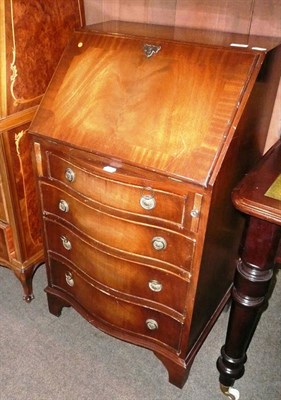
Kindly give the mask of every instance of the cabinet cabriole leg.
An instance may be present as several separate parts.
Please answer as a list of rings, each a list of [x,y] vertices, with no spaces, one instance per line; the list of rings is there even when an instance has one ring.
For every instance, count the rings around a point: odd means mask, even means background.
[[[27,302],[25,303],[29,303],[34,299],[33,288],[32,283],[34,274],[36,270],[41,264],[42,263],[35,263],[37,264],[32,264],[28,267],[24,267],[24,269],[16,269],[15,268],[14,273],[19,280],[22,286],[23,290],[23,300]]]

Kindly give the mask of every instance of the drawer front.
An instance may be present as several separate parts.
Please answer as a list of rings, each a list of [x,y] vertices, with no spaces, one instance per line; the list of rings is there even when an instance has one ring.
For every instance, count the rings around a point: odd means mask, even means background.
[[[112,168],[104,162],[104,167],[100,166],[91,172],[76,161],[70,162],[51,153],[49,156],[49,170],[50,176],[68,185],[74,190],[98,202],[120,210],[126,211],[144,216],[157,218],[178,224],[182,224],[186,214],[191,221],[190,214],[194,198],[194,194],[180,195],[157,189],[157,181],[145,180],[145,186],[143,179],[131,176],[132,183],[125,182],[124,174],[112,173],[104,171],[108,168]],[[72,171],[73,180],[71,183],[66,177],[66,171]],[[130,172],[126,174],[126,180],[130,179]],[[185,221],[186,226],[189,221]]]
[[[45,184],[41,184],[41,190],[43,197],[43,206],[44,212],[51,213],[59,216],[96,241],[109,247],[140,256],[172,264],[184,269],[190,270],[194,249],[194,242],[183,235],[167,229],[163,229],[156,226],[149,225],[118,218],[89,206],[88,202],[73,196],[51,185]],[[62,200],[67,204],[68,211],[66,212],[60,210],[59,206]]]
[[[162,343],[177,350],[179,346],[180,336],[182,328],[182,324],[164,314],[161,313],[147,307],[143,307],[137,304],[128,302],[112,296],[107,293],[100,290],[82,278],[77,271],[64,264],[53,259],[50,259],[51,275],[51,286],[59,289],[71,296],[75,301],[99,321],[107,325],[147,339],[156,342]]]
[[[101,250],[83,239],[64,226],[54,221],[45,220],[46,235],[48,242],[48,249],[52,252],[57,253],[67,259],[91,278],[103,285],[116,291],[157,303],[175,310],[182,314],[184,313],[185,300],[188,286],[188,280],[183,278],[168,270],[161,269],[154,266],[129,261],[120,256],[115,255]],[[66,249],[63,245],[62,238],[67,238],[71,244],[71,249]]]

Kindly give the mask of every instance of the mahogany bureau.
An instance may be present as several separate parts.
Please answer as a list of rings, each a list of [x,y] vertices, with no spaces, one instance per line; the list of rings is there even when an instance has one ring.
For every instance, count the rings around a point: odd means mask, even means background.
[[[36,196],[35,177],[32,169],[31,150],[31,142],[27,131],[40,101],[51,78],[64,48],[74,29],[84,25],[83,0],[33,0],[1,0],[0,9],[0,161],[0,265],[11,269],[23,285],[24,298],[28,303],[33,299],[32,278],[35,268],[44,261],[43,254],[38,201]]]
[[[41,204],[48,278],[47,295],[50,312],[59,316],[64,306],[71,306],[96,327],[116,337],[152,350],[168,369],[170,382],[180,387],[184,384],[194,357],[229,298],[242,226],[242,222],[231,202],[231,190],[242,176],[261,155],[280,76],[280,46],[269,39],[253,38],[246,49],[239,47],[244,37],[199,32],[177,28],[110,22],[74,34],[62,58],[30,128],[34,150],[34,163],[38,178],[38,188]]]

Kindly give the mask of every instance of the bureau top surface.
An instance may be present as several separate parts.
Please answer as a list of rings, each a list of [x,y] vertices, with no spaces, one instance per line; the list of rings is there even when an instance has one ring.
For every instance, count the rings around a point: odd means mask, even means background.
[[[221,161],[231,140],[264,56],[262,52],[235,48],[196,44],[158,38],[139,37],[135,35],[123,34],[113,34],[95,31],[75,32],[65,51],[31,127],[31,132],[89,151],[109,156],[113,159],[126,162],[203,185],[207,184],[213,172]],[[152,55],[146,53],[147,45],[156,46]]]

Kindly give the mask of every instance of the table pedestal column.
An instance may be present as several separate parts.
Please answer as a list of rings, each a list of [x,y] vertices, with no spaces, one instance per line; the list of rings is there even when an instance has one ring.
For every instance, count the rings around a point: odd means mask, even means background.
[[[224,393],[231,399],[237,399],[236,395],[232,395],[227,389],[233,385],[235,381],[243,376],[245,368],[244,365],[247,359],[246,352],[250,342],[264,305],[269,286],[273,273],[274,262],[281,234],[280,226],[275,225],[266,221],[251,217],[249,223],[241,257],[238,263],[232,293],[232,302],[225,345],[222,347],[221,354],[217,361],[217,367],[220,373],[220,382]]]

